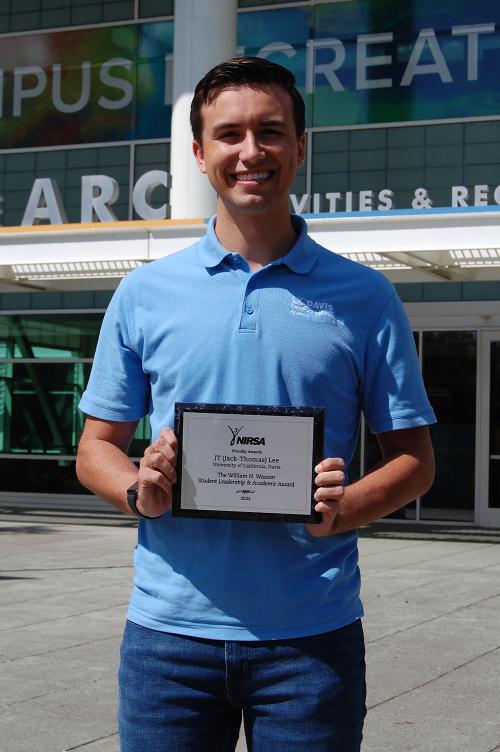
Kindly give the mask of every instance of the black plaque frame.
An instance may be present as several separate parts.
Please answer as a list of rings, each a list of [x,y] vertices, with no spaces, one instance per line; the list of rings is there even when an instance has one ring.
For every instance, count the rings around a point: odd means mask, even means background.
[[[187,403],[181,403],[175,402],[175,421],[174,428],[178,441],[177,470],[177,481],[173,488],[172,516],[199,518],[232,519],[258,521],[321,523],[322,515],[314,510],[315,503],[314,496],[316,488],[313,474],[311,478],[311,511],[309,515],[288,513],[243,512],[219,510],[194,509],[185,509],[181,507],[183,439],[183,416],[187,412],[221,413],[248,415],[259,415],[300,416],[313,417],[313,439],[312,462],[313,473],[316,465],[323,459],[324,435],[324,419],[325,409],[321,407],[248,405],[242,404]]]

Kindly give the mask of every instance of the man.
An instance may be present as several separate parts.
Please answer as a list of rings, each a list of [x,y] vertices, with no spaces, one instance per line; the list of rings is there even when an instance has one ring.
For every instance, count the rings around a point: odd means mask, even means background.
[[[428,489],[433,479],[433,456],[426,424],[435,421],[421,382],[412,335],[391,284],[381,275],[321,248],[308,237],[304,221],[289,215],[289,188],[305,155],[304,106],[291,73],[267,60],[238,57],[212,69],[198,84],[192,104],[193,152],[199,166],[217,192],[217,213],[203,239],[185,250],[135,271],[123,280],[106,313],[90,381],[80,406],[88,417],[79,448],[78,473],[83,484],[127,513],[127,488],[137,482],[136,513],[140,518],[135,581],[122,647],[119,714],[122,751],[224,752],[235,748],[242,710],[249,750],[359,751],[365,707],[364,664],[356,528],[393,511]],[[322,523],[307,525],[172,517],[170,510],[177,446],[172,428],[174,402],[326,406],[325,458],[316,468],[316,510],[322,513]],[[345,472],[355,448],[361,409],[379,439],[384,460],[365,477],[345,487]],[[138,420],[149,413],[153,440],[137,467],[125,456]]]

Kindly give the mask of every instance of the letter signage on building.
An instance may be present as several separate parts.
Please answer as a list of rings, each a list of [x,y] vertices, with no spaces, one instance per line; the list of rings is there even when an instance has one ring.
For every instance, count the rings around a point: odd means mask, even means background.
[[[171,78],[173,23],[168,21],[160,22],[28,35],[2,38],[0,66],[0,149],[53,146],[169,137],[170,131],[171,107]]]
[[[496,116],[500,111],[500,4],[485,0],[416,0],[410,4],[395,0],[345,0],[341,2],[238,13],[238,52],[267,57],[292,69],[307,103],[309,126],[324,127]],[[168,138],[170,133],[173,21],[164,21],[108,27],[3,37],[0,66],[0,149]]]
[[[407,3],[396,0],[347,0],[343,2],[319,4],[311,8],[292,8],[239,14],[239,43],[241,52],[267,57],[293,70],[307,101],[309,125],[320,127],[490,116],[500,114],[500,88],[497,83],[500,66],[500,4],[484,0],[417,0]]]

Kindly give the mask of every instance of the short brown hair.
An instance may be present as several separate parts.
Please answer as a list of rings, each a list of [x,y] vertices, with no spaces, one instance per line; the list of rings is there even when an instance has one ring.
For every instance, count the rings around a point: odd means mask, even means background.
[[[197,84],[191,105],[190,120],[194,139],[197,143],[202,144],[203,119],[202,107],[211,103],[221,91],[227,88],[242,86],[255,86],[276,84],[288,92],[292,100],[294,123],[298,139],[302,136],[305,130],[305,104],[295,85],[296,81],[294,74],[284,67],[263,58],[243,56],[229,59],[209,70]]]

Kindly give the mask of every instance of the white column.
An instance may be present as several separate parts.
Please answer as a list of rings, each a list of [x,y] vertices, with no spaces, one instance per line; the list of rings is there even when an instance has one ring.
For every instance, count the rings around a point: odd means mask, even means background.
[[[177,0],[175,4],[173,110],[171,132],[171,177],[170,201],[172,218],[205,218],[214,213],[216,196],[206,177],[199,172],[192,154],[192,136],[189,119],[190,106],[196,83],[210,68],[235,54],[236,48],[236,26],[237,0]]]

